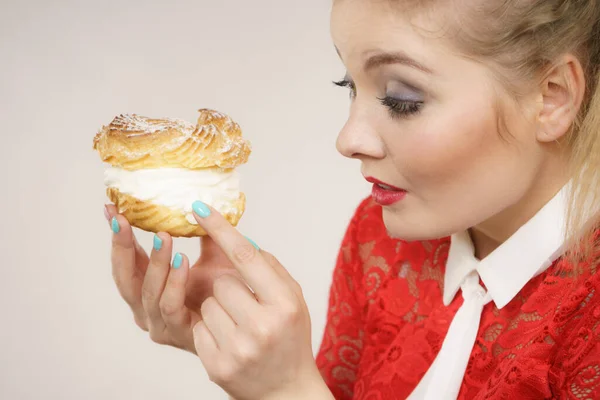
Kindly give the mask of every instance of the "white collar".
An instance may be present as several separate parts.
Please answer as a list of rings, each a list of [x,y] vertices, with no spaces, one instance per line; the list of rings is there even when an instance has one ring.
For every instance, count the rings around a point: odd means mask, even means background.
[[[474,255],[474,247],[467,230],[451,236],[451,243],[445,272],[443,301],[446,306],[451,303],[465,278],[472,271],[477,271],[496,307],[500,309],[510,302],[531,279],[546,270],[563,252],[567,203],[567,191],[570,185],[567,184],[532,218],[520,228],[506,241],[481,261],[477,260]]]

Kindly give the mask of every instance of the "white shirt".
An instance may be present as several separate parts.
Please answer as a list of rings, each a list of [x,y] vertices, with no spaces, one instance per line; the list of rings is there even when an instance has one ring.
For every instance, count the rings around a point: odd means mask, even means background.
[[[492,301],[497,308],[501,309],[509,303],[532,278],[546,270],[563,252],[567,203],[568,184],[557,194],[532,218],[499,247],[482,260],[475,259],[474,246],[467,231],[452,235],[444,280],[443,303],[448,306],[461,288],[464,301],[454,317],[437,357],[421,381],[409,397],[409,400],[451,400],[457,398],[478,331],[482,309]],[[480,277],[488,292],[479,283]]]

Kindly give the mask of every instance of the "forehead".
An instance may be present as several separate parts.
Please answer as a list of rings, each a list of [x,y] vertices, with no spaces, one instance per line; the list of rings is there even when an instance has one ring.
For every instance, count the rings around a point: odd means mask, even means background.
[[[406,4],[402,7],[389,0],[335,0],[333,6],[331,16],[331,34],[335,45],[345,63],[351,63],[377,52],[391,52],[400,50],[412,56],[425,64],[434,62],[444,54],[455,53],[446,39],[448,32],[446,18],[439,18],[440,12],[434,12],[433,7],[425,7],[421,4],[416,8],[409,8]]]

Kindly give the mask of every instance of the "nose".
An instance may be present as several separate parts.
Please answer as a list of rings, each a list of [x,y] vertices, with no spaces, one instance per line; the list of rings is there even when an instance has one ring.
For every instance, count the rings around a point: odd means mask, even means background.
[[[338,135],[336,143],[336,147],[339,153],[346,157],[359,159],[368,158],[382,159],[385,155],[385,150],[384,145],[373,123],[366,113],[362,113],[353,106],[350,115],[346,123]]]

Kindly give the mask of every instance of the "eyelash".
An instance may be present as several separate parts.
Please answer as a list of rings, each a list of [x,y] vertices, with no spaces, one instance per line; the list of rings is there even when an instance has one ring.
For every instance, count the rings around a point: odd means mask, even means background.
[[[333,84],[340,87],[344,87],[349,89],[350,91],[350,98],[354,98],[356,94],[356,89],[354,84],[351,80],[344,79],[339,81],[334,81]]]
[[[408,116],[414,115],[420,112],[423,104],[423,102],[415,101],[401,101],[391,97],[387,96],[383,98],[378,98],[381,104],[385,106],[389,109],[390,115],[393,118]]]
[[[391,117],[394,118],[406,117],[420,113],[423,103],[424,102],[414,101],[401,101],[389,96],[382,98],[377,98],[381,104],[388,108]],[[333,82],[335,86],[344,87],[350,89],[350,98],[354,98],[356,95],[356,88],[353,82],[344,78],[343,80]]]

